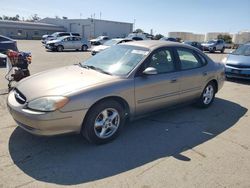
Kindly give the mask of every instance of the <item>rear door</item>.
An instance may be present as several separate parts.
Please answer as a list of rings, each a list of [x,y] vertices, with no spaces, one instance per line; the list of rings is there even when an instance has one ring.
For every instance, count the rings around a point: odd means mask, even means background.
[[[177,71],[176,61],[172,52],[171,48],[161,48],[150,55],[142,66],[139,72],[135,78],[135,95],[136,111],[136,115],[140,115],[169,105],[173,104],[177,102],[179,98],[179,91],[180,87],[179,78],[179,74]],[[142,71],[149,67],[153,67],[157,70],[157,74],[153,75],[143,75]]]
[[[180,101],[185,101],[194,99],[200,96],[201,93],[204,88],[203,88],[205,83],[208,78],[208,74],[206,64],[207,64],[206,59],[199,54],[199,53],[194,50],[186,48],[176,48],[176,55],[178,59],[180,67],[179,66],[180,71],[180,75],[179,79],[180,83]]]

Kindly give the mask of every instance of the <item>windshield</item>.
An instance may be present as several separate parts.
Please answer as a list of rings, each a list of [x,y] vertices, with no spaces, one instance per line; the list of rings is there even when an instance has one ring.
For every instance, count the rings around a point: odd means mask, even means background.
[[[129,72],[133,70],[140,61],[144,59],[145,55],[146,57],[149,52],[149,49],[145,48],[138,47],[126,45],[115,45],[101,52],[82,63],[80,64],[84,67],[89,67],[95,70],[101,70],[101,72],[114,75],[123,76],[127,75]]]
[[[102,40],[103,38],[103,36],[100,36],[95,39],[97,40]]]
[[[232,53],[234,55],[239,55],[250,56],[250,45],[243,45],[241,46]]]
[[[211,40],[206,43],[211,44],[213,44],[217,42],[215,40]]]
[[[117,40],[109,40],[103,44],[107,46],[112,46],[117,44],[119,41]]]

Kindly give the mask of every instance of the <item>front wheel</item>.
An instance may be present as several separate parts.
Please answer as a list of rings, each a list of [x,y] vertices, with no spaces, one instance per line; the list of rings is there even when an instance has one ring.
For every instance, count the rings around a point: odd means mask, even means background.
[[[87,45],[83,45],[82,47],[82,51],[87,51],[88,47]]]
[[[117,102],[112,100],[108,100],[96,104],[96,105],[92,107],[88,113],[83,125],[82,132],[83,136],[90,142],[96,144],[103,144],[108,142],[114,139],[119,133],[125,121],[125,112],[121,105]]]
[[[59,45],[57,48],[58,53],[59,52],[62,52],[64,48],[62,47],[64,46]]]
[[[206,86],[201,95],[197,103],[199,107],[206,108],[210,106],[213,102],[215,97],[216,88],[214,83],[213,82],[209,82]]]

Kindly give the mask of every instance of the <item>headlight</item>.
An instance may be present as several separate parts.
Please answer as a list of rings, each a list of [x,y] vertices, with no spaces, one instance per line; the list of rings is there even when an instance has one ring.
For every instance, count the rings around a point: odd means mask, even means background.
[[[47,96],[49,97],[45,97],[39,98],[29,102],[28,104],[28,108],[39,111],[48,112],[54,111],[61,108],[66,105],[69,100],[67,97],[59,96]]]
[[[224,57],[222,60],[222,64],[223,62],[225,64],[227,61],[228,57]]]

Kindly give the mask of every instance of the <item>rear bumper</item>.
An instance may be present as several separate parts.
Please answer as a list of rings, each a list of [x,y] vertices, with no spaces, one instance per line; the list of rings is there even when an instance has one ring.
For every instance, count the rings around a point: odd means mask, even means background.
[[[63,134],[70,133],[80,133],[83,121],[83,120],[88,110],[81,110],[70,112],[62,112],[58,110],[53,112],[39,112],[28,109],[23,105],[18,103],[15,98],[14,92],[10,92],[7,101],[7,105],[10,113],[15,121],[16,121],[17,125],[26,131],[36,135],[50,136]]]

